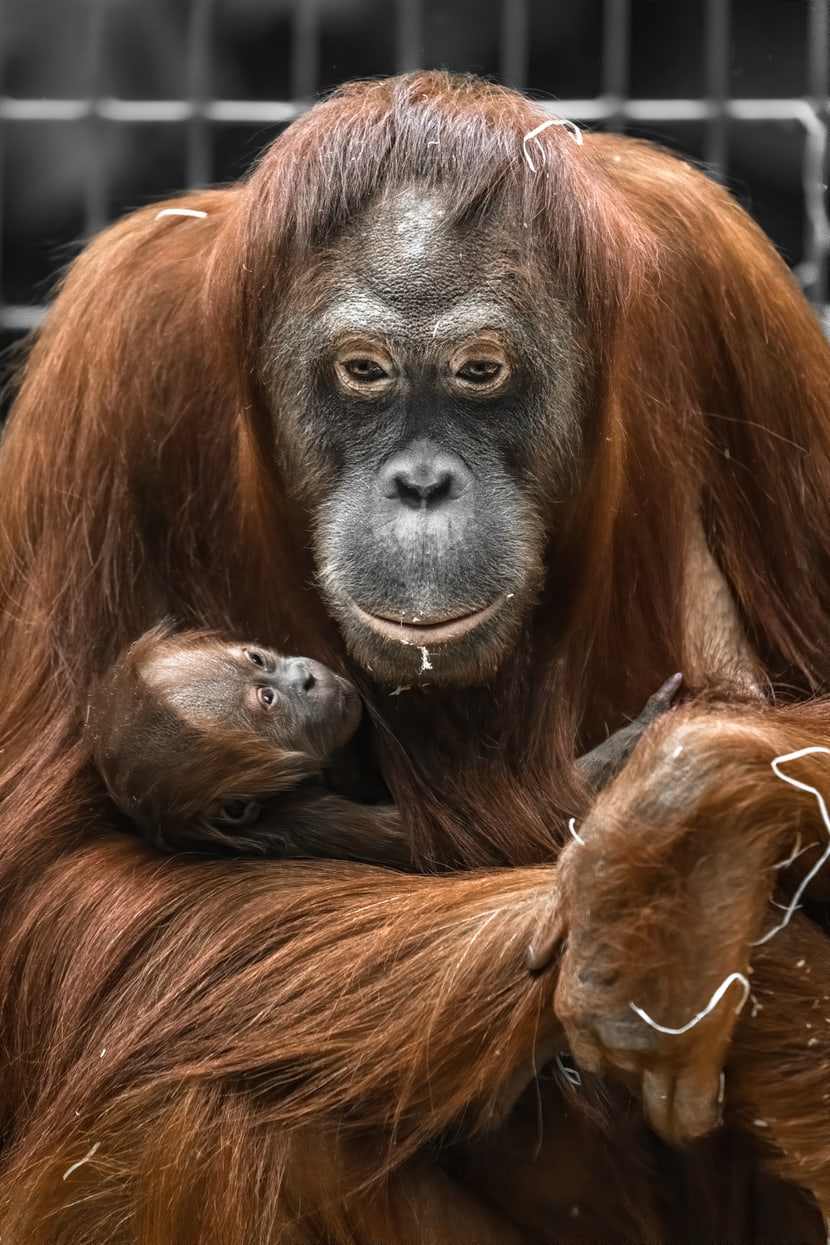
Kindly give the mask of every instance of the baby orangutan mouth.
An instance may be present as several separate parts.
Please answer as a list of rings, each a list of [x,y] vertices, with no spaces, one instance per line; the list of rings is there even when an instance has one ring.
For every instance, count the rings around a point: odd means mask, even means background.
[[[434,646],[450,642],[472,631],[495,615],[501,601],[495,601],[480,609],[454,617],[431,621],[427,621],[414,617],[407,619],[405,615],[392,616],[367,612],[352,601],[351,609],[358,620],[379,635],[406,645],[423,646]]]

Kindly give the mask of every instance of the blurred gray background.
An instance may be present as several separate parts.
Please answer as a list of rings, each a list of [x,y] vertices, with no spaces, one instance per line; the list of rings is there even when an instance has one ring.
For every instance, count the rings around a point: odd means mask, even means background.
[[[423,66],[475,71],[526,89],[583,125],[614,128],[655,139],[708,164],[733,190],[769,233],[819,309],[825,306],[828,233],[826,212],[828,0],[0,0],[0,345],[8,345],[37,320],[54,278],[84,239],[122,212],[185,187],[236,178],[274,134],[318,95],[343,80]]]

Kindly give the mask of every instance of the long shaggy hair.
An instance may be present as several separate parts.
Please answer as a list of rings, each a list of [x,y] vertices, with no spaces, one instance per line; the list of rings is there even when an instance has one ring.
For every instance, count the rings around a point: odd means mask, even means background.
[[[469,1206],[434,1166],[412,1168],[417,1148],[494,1118],[514,1082],[533,1075],[535,1043],[556,1042],[552,973],[527,976],[523,951],[555,904],[555,858],[569,813],[582,815],[589,800],[573,771],[573,755],[631,714],[685,658],[681,612],[687,513],[697,510],[766,678],[800,695],[826,688],[830,674],[830,401],[827,342],[772,246],[724,191],[688,165],[646,143],[552,127],[523,143],[548,115],[521,95],[474,79],[419,73],[345,87],[282,133],[243,183],[173,201],[205,218],[138,211],[99,236],[72,267],[24,367],[0,462],[0,987],[5,1055],[0,1088],[6,1146],[0,1180],[0,1235],[32,1245],[144,1245],[456,1239],[471,1223],[476,1240],[511,1241],[507,1224]],[[374,718],[382,767],[423,869],[512,866],[495,872],[405,878],[351,865],[168,861],[112,830],[112,810],[90,766],[80,718],[93,681],[122,648],[162,617],[248,635],[349,670],[342,644],[319,599],[308,551],[311,518],[273,449],[272,421],[258,384],[262,335],[305,264],[384,190],[407,185],[442,188],[459,218],[497,213],[522,233],[527,254],[577,311],[588,357],[587,480],[578,506],[550,546],[548,580],[520,644],[488,687],[390,699],[354,669]],[[690,1180],[684,1185],[703,1235],[747,1236],[745,1221],[704,1220]],[[711,1177],[725,1205],[741,1156]],[[616,1150],[619,1164],[639,1162],[641,1136]],[[653,1208],[635,1213],[631,1234],[650,1234]],[[624,1213],[608,1193],[608,1234]],[[414,1227],[404,1208],[428,1207]]]

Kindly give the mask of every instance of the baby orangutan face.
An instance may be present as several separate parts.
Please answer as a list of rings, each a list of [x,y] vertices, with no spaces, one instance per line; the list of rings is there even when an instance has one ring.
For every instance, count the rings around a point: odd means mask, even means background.
[[[353,683],[307,657],[285,657],[267,647],[220,638],[207,632],[172,633],[164,623],[148,631],[123,652],[92,690],[85,721],[91,755],[116,806],[158,846],[203,849],[206,843],[236,851],[285,847],[284,837],[258,824],[266,805],[273,811],[273,799],[327,781],[324,771],[330,758],[347,744],[359,726],[363,707]],[[256,823],[258,830],[243,843],[238,830]]]
[[[320,663],[305,657],[285,657],[264,646],[213,641],[185,647],[174,638],[156,646],[141,667],[141,676],[151,695],[157,696],[186,721],[198,727],[231,728],[256,735],[277,748],[301,751],[322,761],[348,741],[357,729],[363,708],[353,683]]]

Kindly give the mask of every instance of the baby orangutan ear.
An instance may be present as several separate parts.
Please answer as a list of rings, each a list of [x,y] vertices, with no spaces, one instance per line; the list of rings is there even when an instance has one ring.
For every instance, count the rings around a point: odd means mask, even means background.
[[[227,826],[238,827],[250,825],[260,817],[262,810],[262,805],[255,801],[231,800],[214,803],[207,811],[206,815],[210,822],[217,826]]]

